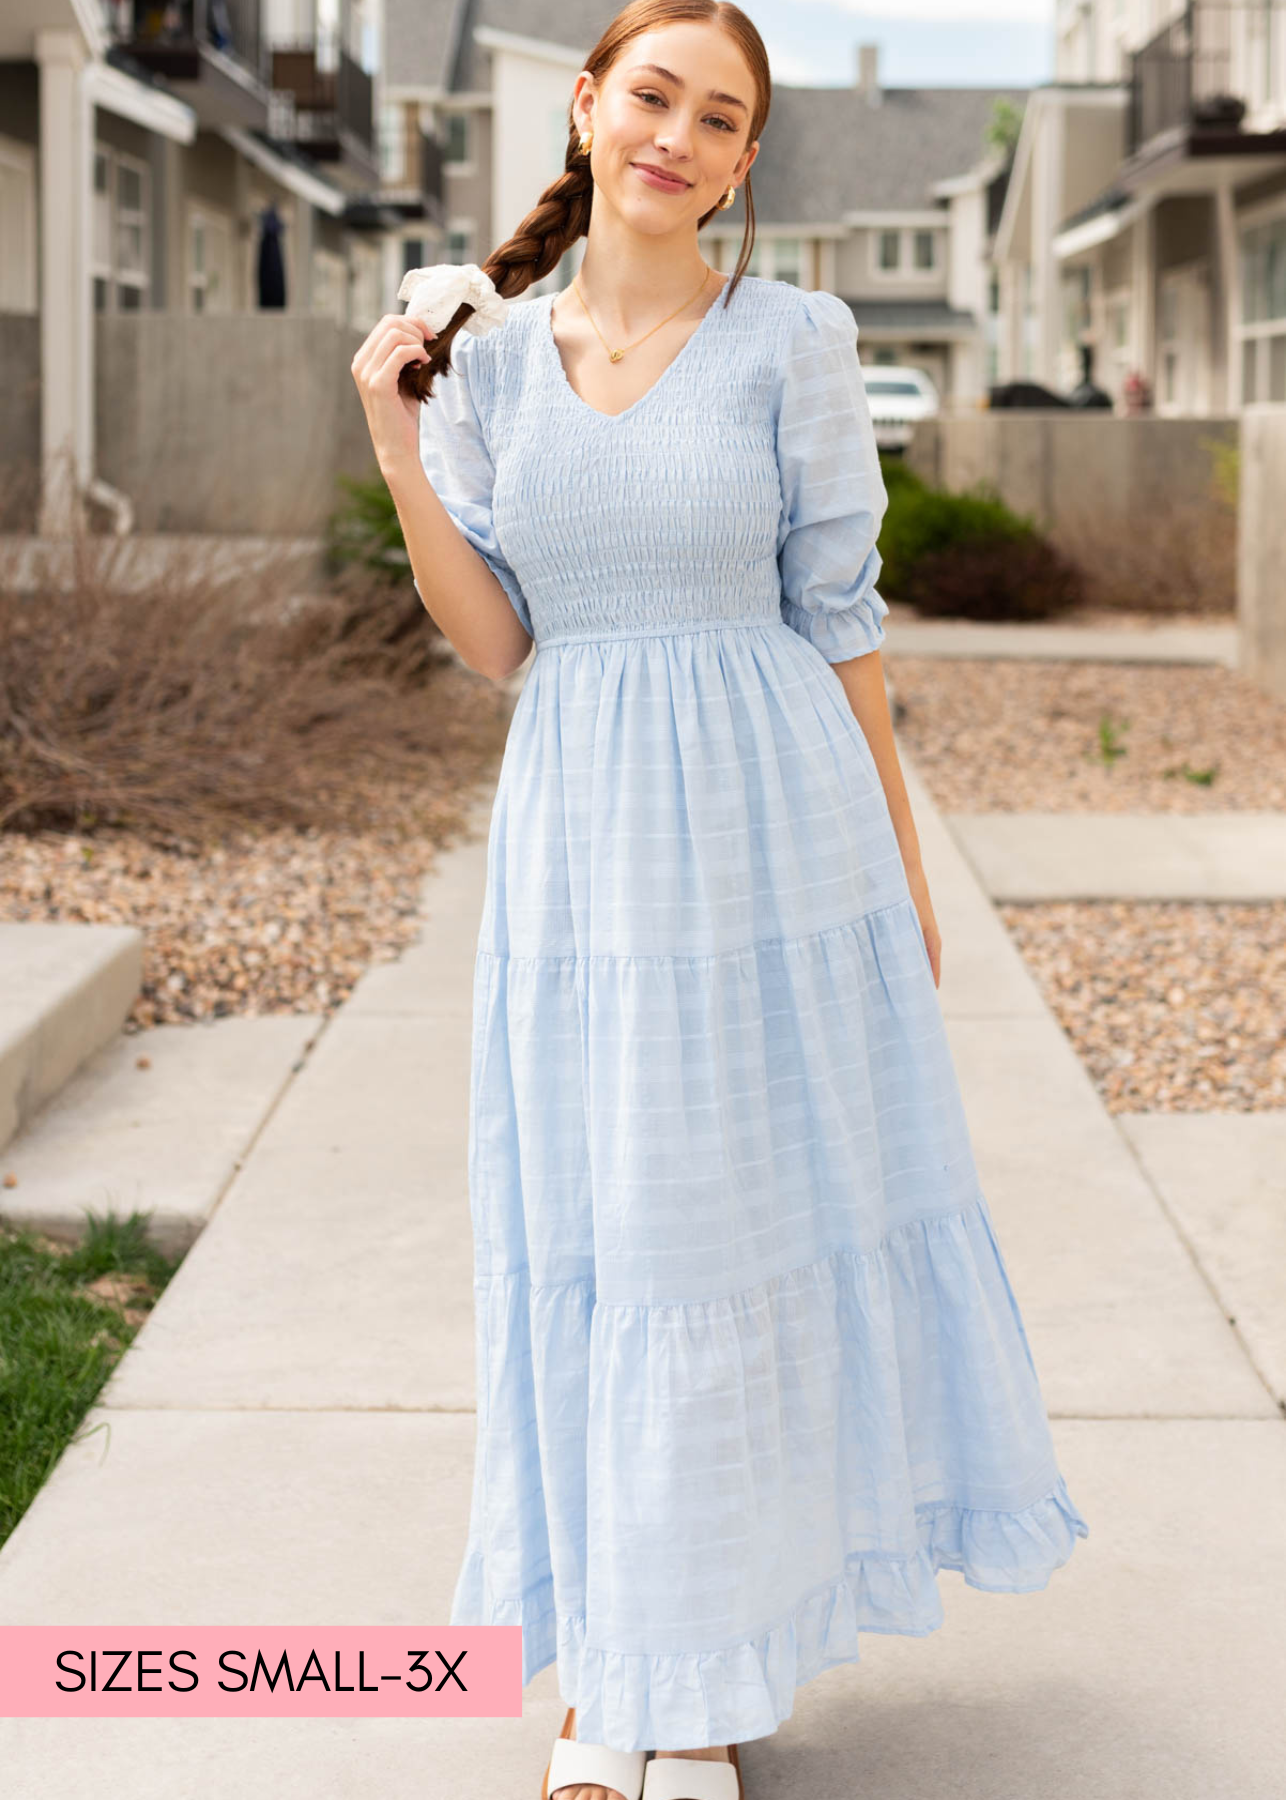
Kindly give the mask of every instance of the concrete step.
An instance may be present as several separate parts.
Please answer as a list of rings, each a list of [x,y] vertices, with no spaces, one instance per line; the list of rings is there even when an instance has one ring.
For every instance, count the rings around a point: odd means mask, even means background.
[[[1238,667],[1239,635],[1236,620],[1221,624],[1165,620],[1142,628],[1110,627],[1074,622],[995,622],[952,619],[919,619],[894,608],[887,623],[886,653],[922,656],[1097,662],[1201,664]]]
[[[118,1036],[95,1055],[4,1150],[4,1170],[17,1176],[17,1186],[0,1188],[0,1216],[67,1242],[82,1236],[87,1209],[126,1216],[135,1209],[152,1213],[148,1235],[169,1256],[186,1252],[231,1182],[256,1136],[321,1030],[320,1015],[285,1014],[158,1027],[145,1033]]]
[[[133,927],[48,923],[0,923],[0,992],[5,998],[0,1020],[0,1147],[57,1093],[83,1063],[118,1034],[140,988],[144,935]]]
[[[946,824],[991,900],[1007,902],[1108,899],[1255,902],[1286,898],[1286,816],[1278,812],[1234,811],[1202,814],[1024,812],[1001,814],[947,814]]]

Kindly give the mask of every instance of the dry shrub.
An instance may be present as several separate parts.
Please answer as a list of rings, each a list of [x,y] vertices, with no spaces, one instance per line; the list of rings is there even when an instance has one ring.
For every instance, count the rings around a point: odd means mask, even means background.
[[[960,542],[927,552],[910,564],[900,596],[914,605],[920,616],[996,621],[1046,620],[1060,616],[1083,604],[1085,583],[1079,569],[1042,537],[1029,535],[1012,538],[994,538]]]
[[[378,783],[421,778],[453,749],[487,754],[502,740],[508,703],[502,689],[479,678],[475,707],[434,701],[449,650],[412,589],[394,594],[357,570],[341,575],[323,592],[304,591],[288,549],[237,555],[235,539],[206,557],[166,555],[128,539],[84,537],[71,544],[62,578],[27,592],[0,578],[0,829],[28,831],[123,826],[163,839],[200,841],[227,828],[362,828]]]

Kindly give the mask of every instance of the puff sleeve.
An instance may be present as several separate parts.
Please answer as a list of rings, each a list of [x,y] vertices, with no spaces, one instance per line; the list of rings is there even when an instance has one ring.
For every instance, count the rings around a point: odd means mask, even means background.
[[[431,399],[420,407],[419,432],[420,460],[430,483],[458,530],[486,561],[504,587],[516,613],[528,633],[533,632],[529,608],[516,575],[501,550],[494,527],[492,505],[495,470],[483,423],[487,409],[487,370],[477,362],[477,347],[483,340],[476,334],[460,331],[452,345],[452,373],[438,376]]]
[[[776,391],[775,430],[783,500],[777,557],[782,586],[781,617],[832,663],[868,654],[882,643],[887,605],[874,587],[882,565],[876,542],[888,501],[856,347],[857,327],[848,304],[825,290],[801,292],[781,363]]]

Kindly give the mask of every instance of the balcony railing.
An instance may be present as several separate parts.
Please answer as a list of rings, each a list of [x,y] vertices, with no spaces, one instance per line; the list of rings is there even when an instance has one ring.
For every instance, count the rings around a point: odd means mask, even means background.
[[[100,0],[102,15],[110,36],[145,66],[175,81],[199,80],[201,49],[213,49],[227,56],[265,83],[267,74],[266,53],[261,27],[261,0],[151,0]]]
[[[1286,10],[1281,0],[1191,0],[1183,12],[1131,57],[1127,147],[1131,155],[1157,136],[1176,127],[1234,130],[1247,110],[1269,98],[1272,69],[1280,62]]]
[[[369,152],[374,146],[373,78],[342,48],[332,50],[330,67],[324,67],[316,45],[309,43],[274,46],[271,55],[271,86],[293,95],[294,136],[299,145],[322,160],[339,156],[346,138],[353,137]]]

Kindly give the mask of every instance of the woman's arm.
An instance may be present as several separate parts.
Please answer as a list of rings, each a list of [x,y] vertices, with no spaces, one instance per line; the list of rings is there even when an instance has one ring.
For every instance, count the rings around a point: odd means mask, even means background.
[[[365,412],[376,459],[397,510],[417,590],[427,610],[467,665],[495,680],[504,679],[520,665],[531,647],[530,622],[516,577],[507,569],[490,527],[490,491],[494,473],[465,372],[468,340],[460,349],[460,369],[439,377],[431,401],[424,404],[399,390],[401,369],[424,359],[428,329],[421,320],[388,313],[376,323],[353,358],[351,369]],[[429,478],[430,466],[435,470],[441,494]]]
[[[398,514],[415,582],[427,611],[467,665],[496,682],[510,677],[525,661],[533,641],[519,620],[504,586],[483,557],[462,535],[433,488],[418,458],[401,456],[380,465]]]
[[[876,651],[832,664],[870,748],[881,781],[924,936],[936,987],[940,982],[941,938],[929,896],[922,860],[921,849],[898,756],[888,704],[881,652]]]

